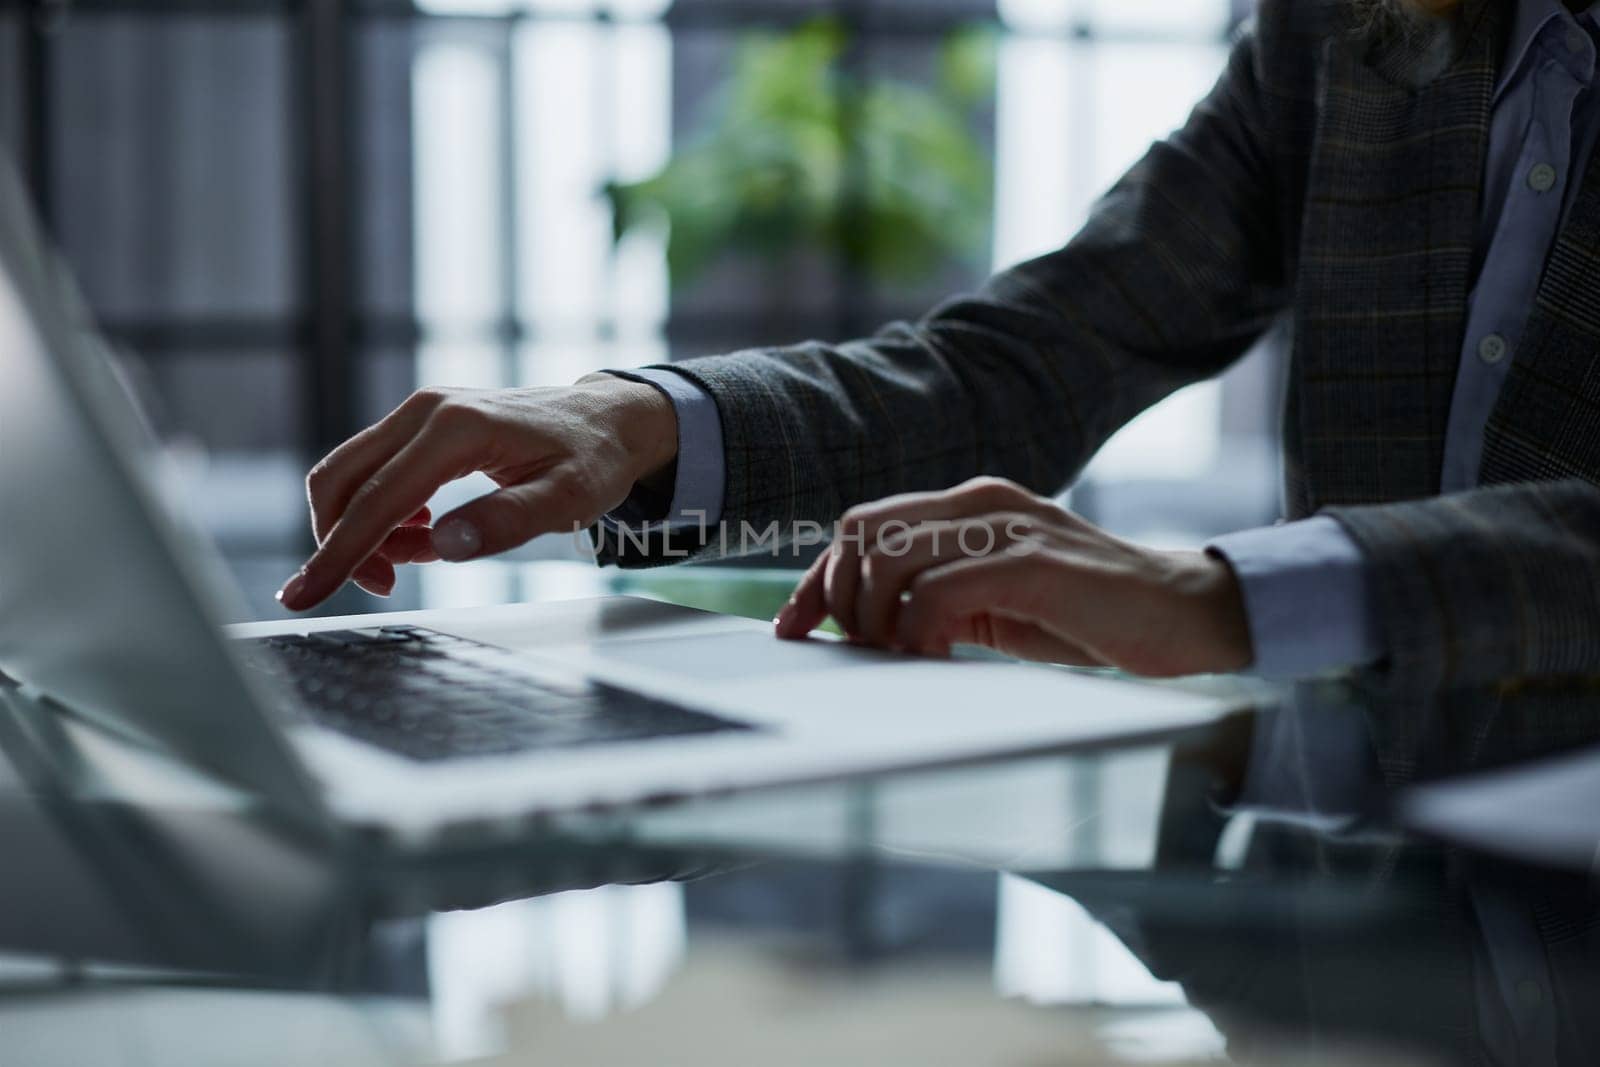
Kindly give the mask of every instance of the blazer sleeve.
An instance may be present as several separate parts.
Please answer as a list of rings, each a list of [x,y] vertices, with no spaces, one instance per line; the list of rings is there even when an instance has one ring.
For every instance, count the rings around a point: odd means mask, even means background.
[[[722,427],[726,477],[722,517],[727,525],[788,535],[799,523],[829,524],[852,505],[901,492],[945,488],[981,473],[1008,477],[1043,493],[1067,487],[1100,445],[1132,417],[1183,385],[1214,375],[1244,353],[1288,302],[1284,244],[1275,210],[1273,160],[1256,33],[1241,34],[1218,83],[1178,132],[1156,145],[1095,207],[1083,230],[1062,249],[999,274],[976,293],[950,300],[917,323],[892,325],[870,339],[835,345],[812,343],[689,360],[670,365],[714,398]],[[720,552],[716,532],[677,529],[639,545],[602,543],[600,560],[638,567]]]
[[[1579,479],[1492,487],[1413,502],[1328,510],[1360,546],[1368,562],[1370,584],[1389,657],[1386,672],[1426,691],[1514,679],[1600,676],[1600,488]]]

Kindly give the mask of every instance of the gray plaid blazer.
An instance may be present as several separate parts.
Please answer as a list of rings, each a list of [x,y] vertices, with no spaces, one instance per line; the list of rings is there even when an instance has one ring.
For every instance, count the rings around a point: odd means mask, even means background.
[[[830,522],[851,505],[902,491],[947,487],[981,472],[1004,476],[1051,494],[1068,485],[1111,433],[1173,390],[1226,369],[1281,315],[1291,319],[1294,341],[1283,429],[1289,518],[1327,511],[1345,526],[1368,556],[1394,673],[1426,687],[1528,676],[1600,674],[1600,230],[1600,157],[1590,167],[1550,258],[1527,331],[1488,427],[1480,490],[1439,497],[1445,424],[1463,338],[1489,121],[1507,4],[1469,0],[1453,19],[1381,39],[1352,25],[1353,0],[1263,0],[1216,86],[1180,130],[1154,148],[1099,202],[1085,228],[1061,250],[997,275],[978,293],[951,300],[918,323],[894,325],[868,341],[750,351],[674,364],[715,398],[726,434],[726,518],[733,523]],[[692,534],[680,536],[672,551],[715,552]],[[625,565],[664,561],[655,553],[621,559]]]

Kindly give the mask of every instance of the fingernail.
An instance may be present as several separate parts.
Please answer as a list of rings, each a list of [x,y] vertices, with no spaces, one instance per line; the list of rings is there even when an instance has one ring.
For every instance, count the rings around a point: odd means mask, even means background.
[[[477,555],[482,546],[482,538],[477,528],[466,520],[452,519],[434,528],[432,539],[434,548],[441,558],[447,561],[465,561]]]
[[[276,595],[276,599],[282,604],[288,606],[297,600],[304,589],[306,582],[306,575],[304,571],[300,571],[289,579]]]

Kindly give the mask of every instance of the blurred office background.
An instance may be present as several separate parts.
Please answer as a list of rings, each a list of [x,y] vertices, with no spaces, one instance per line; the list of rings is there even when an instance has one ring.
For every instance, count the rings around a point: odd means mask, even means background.
[[[585,372],[769,343],[864,333],[1068,239],[1115,176],[1181,121],[1218,75],[1247,0],[155,0],[0,0],[0,138],[18,160],[172,459],[180,489],[261,602],[307,539],[300,476],[310,461],[423,385],[566,384]],[[1129,534],[1178,543],[1269,520],[1276,514],[1274,361],[1258,354],[1223,381],[1186,390],[1129,428],[1097,460],[1072,502],[1086,514]],[[464,589],[449,576],[402,585],[400,606],[518,596],[515,587]],[[569,538],[530,547],[523,558],[573,556]]]

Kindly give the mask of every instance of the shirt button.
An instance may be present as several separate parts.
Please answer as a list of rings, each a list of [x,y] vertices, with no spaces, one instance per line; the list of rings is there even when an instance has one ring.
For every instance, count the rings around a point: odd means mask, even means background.
[[[1549,191],[1556,183],[1558,175],[1554,167],[1545,163],[1541,163],[1532,167],[1527,176],[1527,184],[1534,191],[1541,194]]]
[[[1491,365],[1499,363],[1506,355],[1508,346],[1504,337],[1498,334],[1489,334],[1480,341],[1477,351],[1480,359],[1485,363]]]

